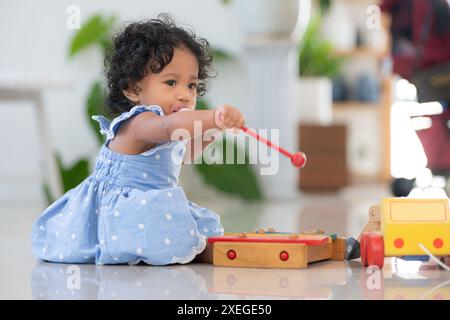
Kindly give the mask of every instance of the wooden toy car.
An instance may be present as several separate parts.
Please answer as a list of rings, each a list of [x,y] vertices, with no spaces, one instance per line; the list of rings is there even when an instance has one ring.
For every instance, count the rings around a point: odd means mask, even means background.
[[[345,260],[345,238],[339,238],[335,235],[328,235],[320,234],[308,235],[271,231],[265,232],[259,231],[251,233],[228,233],[223,236],[211,237],[208,239],[208,243],[213,245],[213,264],[217,266],[238,267],[283,268],[306,268],[309,263],[324,260]]]
[[[361,234],[360,241],[361,262],[364,266],[375,265],[382,268],[384,264],[384,258],[393,256],[405,258],[423,260],[427,250],[432,254],[439,257],[450,255],[450,215],[448,199],[423,199],[401,198],[387,198],[383,200],[380,208],[371,207],[369,222]]]

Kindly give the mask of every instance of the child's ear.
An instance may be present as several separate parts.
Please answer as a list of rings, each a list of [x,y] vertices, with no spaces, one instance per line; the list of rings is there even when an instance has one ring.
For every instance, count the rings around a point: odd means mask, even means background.
[[[140,90],[139,89],[136,85],[130,85],[126,90],[122,90],[123,92],[123,93],[127,99],[137,104],[138,102],[139,104],[139,94]]]

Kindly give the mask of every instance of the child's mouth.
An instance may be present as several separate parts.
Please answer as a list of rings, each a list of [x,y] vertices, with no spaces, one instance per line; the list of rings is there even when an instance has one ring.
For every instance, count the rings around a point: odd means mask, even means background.
[[[177,112],[187,111],[191,110],[187,107],[179,107],[181,108],[177,108],[173,111],[174,113]]]

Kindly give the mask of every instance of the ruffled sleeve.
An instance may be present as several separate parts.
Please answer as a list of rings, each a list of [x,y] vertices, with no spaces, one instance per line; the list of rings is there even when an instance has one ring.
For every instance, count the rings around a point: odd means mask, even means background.
[[[160,106],[154,105],[149,106],[136,106],[127,112],[122,113],[121,115],[115,118],[111,122],[103,116],[99,115],[92,116],[92,119],[99,122],[100,128],[100,132],[102,135],[106,135],[106,141],[113,139],[121,123],[130,118],[143,112],[149,111],[154,113],[160,116],[164,116],[164,113]]]
[[[109,131],[109,127],[111,122],[106,118],[104,116],[98,115],[94,115],[96,116],[92,116],[92,119],[98,122],[100,126],[100,133],[103,135],[107,135]]]

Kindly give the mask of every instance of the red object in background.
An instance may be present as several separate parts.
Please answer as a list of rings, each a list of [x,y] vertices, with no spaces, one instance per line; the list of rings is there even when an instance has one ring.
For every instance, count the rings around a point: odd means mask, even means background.
[[[416,131],[417,134],[421,142],[428,161],[427,167],[433,171],[450,171],[450,130],[448,126],[450,119],[450,109],[446,109],[443,113],[435,115],[426,115],[432,120],[432,124],[430,128]]]
[[[444,0],[383,0],[380,5],[381,10],[391,15],[392,54],[393,62],[393,72],[411,81],[416,67],[418,71],[450,62],[450,33],[448,3]],[[429,115],[432,121],[432,125],[429,129],[419,130],[417,134],[421,142],[428,161],[427,167],[433,171],[450,172],[450,131],[448,127],[448,121],[450,121],[450,111],[446,110],[440,115]],[[427,25],[431,27],[428,34],[423,35]],[[422,50],[420,55],[419,45],[422,45]],[[431,13],[431,20],[429,18]]]
[[[393,72],[408,80],[412,79],[413,68],[417,65],[419,70],[450,61],[450,32],[440,31],[436,20],[436,16],[434,13],[431,20],[431,29],[425,40],[421,57],[416,62],[417,56],[417,48],[421,41],[421,33],[425,25],[426,17],[434,10],[432,1],[428,0],[383,0],[380,6],[381,10],[389,13],[392,19],[391,32],[393,39],[393,50],[392,54],[393,60]],[[406,50],[402,50],[408,40],[413,47]]]

